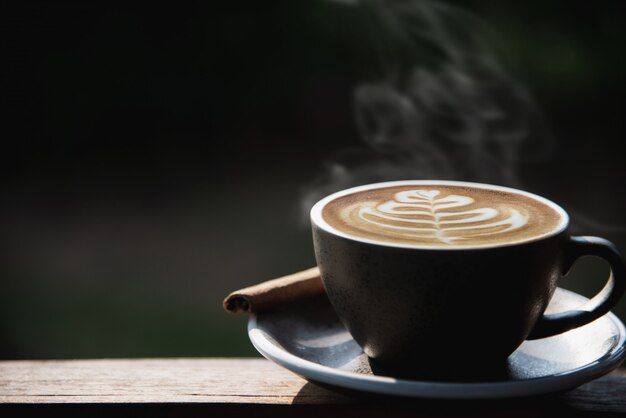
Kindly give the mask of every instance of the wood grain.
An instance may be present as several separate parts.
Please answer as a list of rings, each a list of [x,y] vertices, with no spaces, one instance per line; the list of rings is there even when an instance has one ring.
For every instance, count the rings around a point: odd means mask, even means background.
[[[626,371],[622,369],[565,394],[519,400],[461,402],[413,400],[367,395],[333,390],[313,384],[264,359],[118,359],[112,360],[24,361],[0,361],[0,404],[209,404],[228,410],[229,406],[260,406],[255,410],[263,410],[262,405],[297,405],[301,409],[306,406],[323,406],[341,409],[348,407],[350,411],[372,416],[393,410],[396,417],[414,410],[417,404],[421,412],[430,413],[445,411],[478,414],[505,413],[519,416],[532,415],[539,410],[543,416],[546,412],[626,412]]]
[[[0,362],[0,402],[52,403],[75,402],[98,402],[117,403],[140,402],[162,402],[265,403],[277,404],[291,403],[306,381],[268,361],[257,359],[147,359],[134,360],[118,359],[112,360],[37,361],[12,361]]]

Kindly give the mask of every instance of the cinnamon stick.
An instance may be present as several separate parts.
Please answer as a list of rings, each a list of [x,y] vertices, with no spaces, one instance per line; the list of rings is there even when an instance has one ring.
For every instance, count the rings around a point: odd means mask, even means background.
[[[318,267],[314,267],[309,269],[238,290],[231,293],[224,299],[223,304],[224,309],[231,313],[254,313],[271,310],[279,306],[306,298],[322,294],[324,291]]]

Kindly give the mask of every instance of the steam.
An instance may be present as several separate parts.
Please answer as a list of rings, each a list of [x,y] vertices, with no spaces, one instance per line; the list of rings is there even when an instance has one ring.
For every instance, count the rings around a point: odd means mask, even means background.
[[[378,76],[355,87],[354,95],[355,123],[364,146],[355,149],[343,150],[331,157],[316,180],[305,189],[302,202],[304,214],[319,199],[332,192],[361,184],[391,180],[416,179],[451,179],[501,184],[515,187],[519,185],[517,171],[520,163],[543,158],[553,149],[554,142],[541,115],[527,90],[504,70],[488,41],[493,37],[482,22],[466,11],[437,1],[425,0],[334,0],[354,8],[368,23]]]

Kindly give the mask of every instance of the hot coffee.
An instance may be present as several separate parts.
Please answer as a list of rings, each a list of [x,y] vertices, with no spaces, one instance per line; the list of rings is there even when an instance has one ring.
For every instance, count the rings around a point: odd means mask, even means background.
[[[440,373],[439,365],[448,363],[457,358],[461,346],[470,375],[475,372],[471,366],[502,368],[508,356],[527,338],[542,338],[558,334],[591,322],[608,312],[626,289],[626,269],[617,249],[607,240],[596,237],[573,237],[569,235],[567,213],[554,202],[527,192],[493,185],[444,181],[404,181],[366,185],[338,192],[319,201],[311,210],[312,231],[316,257],[325,290],[335,310],[349,331],[373,362],[391,370],[422,374],[426,372]],[[608,261],[612,272],[604,289],[583,308],[555,314],[543,314],[560,280],[578,258],[587,255],[599,256]]]
[[[565,220],[563,214],[550,202],[529,194],[499,189],[438,184],[419,184],[365,189],[336,198],[325,206],[322,215],[324,220],[332,227],[350,236],[391,243],[422,247],[446,247],[503,245],[522,242],[546,236],[563,227]]]

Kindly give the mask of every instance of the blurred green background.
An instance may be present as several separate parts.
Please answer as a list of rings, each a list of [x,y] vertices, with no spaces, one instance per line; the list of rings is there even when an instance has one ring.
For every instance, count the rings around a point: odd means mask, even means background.
[[[367,28],[353,24],[354,4],[318,0],[223,3],[197,2],[181,6],[121,7],[103,3],[75,4],[28,3],[5,10],[4,41],[10,48],[5,63],[12,75],[3,81],[3,100],[9,108],[3,141],[1,202],[0,359],[201,356],[257,356],[247,338],[245,318],[226,315],[220,304],[229,291],[312,266],[315,261],[301,202],[329,157],[341,149],[363,145],[353,124],[352,93],[361,73],[360,54],[369,36]],[[518,174],[524,188],[552,199],[577,215],[576,232],[610,238],[626,253],[626,174],[621,150],[625,138],[626,64],[623,52],[626,32],[620,1],[484,2],[454,2],[491,25],[499,55],[513,76],[525,84],[544,113],[557,144],[543,159],[520,164]],[[608,271],[601,261],[584,259],[562,285],[589,296],[601,287]],[[614,311],[626,319],[625,299]]]

